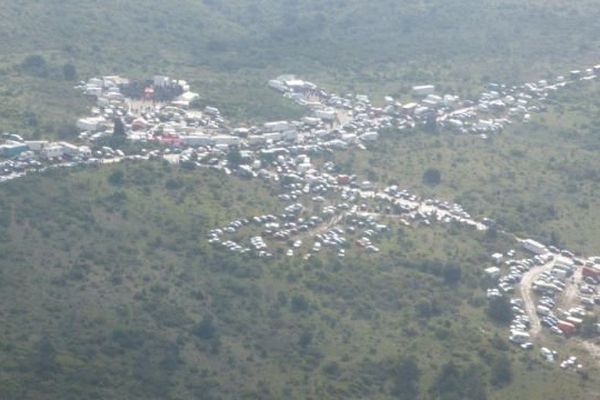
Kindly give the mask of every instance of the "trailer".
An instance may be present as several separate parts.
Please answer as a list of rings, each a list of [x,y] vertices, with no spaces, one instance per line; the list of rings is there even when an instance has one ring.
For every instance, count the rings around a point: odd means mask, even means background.
[[[563,320],[559,320],[557,323],[558,328],[566,335],[570,335],[576,332],[577,328],[576,325],[571,322]]]
[[[418,86],[415,86],[412,88],[413,92],[416,96],[427,96],[433,94],[435,91],[435,86],[433,85],[422,85]]]
[[[288,121],[275,121],[271,122],[268,122],[264,124],[264,130],[267,132],[281,132],[293,129],[295,129],[294,125]]]
[[[522,244],[525,249],[533,253],[538,255],[545,254],[547,251],[546,247],[542,244],[532,239],[527,239],[522,241]]]
[[[584,278],[587,277],[591,277],[595,279],[595,280],[599,280],[600,278],[600,268],[596,265],[592,266],[584,266],[582,269],[582,275]]]

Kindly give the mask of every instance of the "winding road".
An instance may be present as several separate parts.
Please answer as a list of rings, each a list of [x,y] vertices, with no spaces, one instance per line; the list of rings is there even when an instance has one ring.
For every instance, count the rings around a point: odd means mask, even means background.
[[[530,321],[530,335],[534,337],[538,336],[542,329],[541,323],[536,311],[536,307],[532,285],[536,281],[538,276],[543,273],[550,270],[554,267],[555,259],[541,266],[535,266],[524,274],[520,286],[520,290],[526,313]]]

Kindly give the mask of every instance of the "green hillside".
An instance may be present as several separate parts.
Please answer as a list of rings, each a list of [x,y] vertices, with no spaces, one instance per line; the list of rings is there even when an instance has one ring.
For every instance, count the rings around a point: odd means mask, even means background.
[[[490,254],[515,247],[501,232],[483,234],[457,225],[406,227],[392,221],[376,255],[350,248],[344,259],[323,252],[307,261],[278,254],[272,259],[246,257],[207,243],[209,230],[241,217],[279,212],[288,204],[277,199],[278,185],[240,179],[208,169],[189,169],[152,162],[54,170],[0,184],[0,399],[230,399],[589,400],[600,392],[598,363],[574,343],[544,337],[563,354],[576,354],[587,368],[581,375],[541,361],[537,350],[529,353],[506,343],[508,327],[490,316],[482,269],[490,264]],[[203,103],[217,106],[236,123],[300,117],[306,112],[267,88],[266,81],[286,72],[296,74],[335,92],[366,93],[380,103],[382,94],[403,95],[413,84],[430,83],[464,97],[476,96],[487,81],[519,83],[529,79],[551,78],[570,69],[600,63],[599,3],[594,1],[440,0],[401,1],[383,0],[254,0],[128,0],[28,0],[0,3],[0,130],[41,138],[73,138],[75,119],[88,113],[91,103],[73,88],[79,80],[112,73],[139,79],[161,73],[189,81]],[[315,165],[334,160],[346,172],[383,184],[397,184],[424,195],[459,202],[476,218],[493,217],[503,229],[592,255],[600,249],[599,150],[600,85],[593,83],[567,88],[528,124],[514,124],[487,141],[474,136],[416,130],[383,132],[371,149],[314,156]],[[440,172],[440,183],[434,186],[422,180],[429,167]]]
[[[524,236],[533,235],[543,242],[568,247],[582,254],[596,254],[600,248],[600,237],[597,232],[600,221],[599,185],[600,161],[597,155],[600,148],[600,136],[597,129],[600,118],[600,85],[596,83],[589,85],[576,85],[550,100],[548,110],[535,116],[529,124],[516,123],[486,141],[477,136],[456,135],[445,132],[430,133],[421,130],[398,132],[388,131],[370,152],[349,152],[336,154],[336,161],[348,171],[363,171],[363,175],[378,181],[392,182],[436,198],[451,199],[463,205],[475,214],[492,218],[508,231]],[[423,182],[423,173],[429,168],[439,170],[442,177],[440,185],[432,186]]]
[[[522,237],[534,237],[544,242],[572,249],[581,255],[596,254],[600,246],[598,231],[599,211],[598,198],[598,174],[600,170],[597,154],[599,148],[598,119],[600,115],[599,86],[595,83],[590,85],[575,85],[549,100],[547,110],[535,116],[529,124],[514,124],[497,136],[484,140],[479,137],[455,135],[444,132],[426,132],[422,130],[385,132],[382,139],[368,152],[336,153],[335,161],[347,170],[362,171],[365,176],[377,181],[392,182],[435,198],[454,199],[476,214],[492,217],[505,229]],[[517,384],[499,392],[499,398],[535,398],[539,393],[529,392],[528,385]],[[546,378],[539,378],[535,372],[529,371],[524,374],[536,389],[553,387]],[[423,181],[424,172],[429,169],[439,171],[442,180],[436,186]],[[546,337],[547,342],[564,351],[573,351],[565,340]],[[550,390],[543,398],[559,399],[568,396]]]
[[[272,399],[288,398],[355,399],[430,398],[451,399],[463,392],[475,399],[498,399],[527,393],[530,399],[568,398],[584,400],[597,384],[595,377],[587,381],[543,364],[536,354],[514,350],[502,339],[505,329],[487,319],[480,265],[492,251],[509,248],[502,238],[491,239],[464,228],[394,228],[383,244],[384,251],[376,257],[354,252],[344,263],[328,256],[305,263],[298,259],[269,261],[233,256],[206,243],[207,230],[238,216],[264,213],[282,206],[270,200],[269,188],[209,172],[189,171],[153,163],[79,171],[30,177],[4,185],[0,194],[2,233],[0,267],[0,361],[0,398],[50,399],[110,398],[115,399],[224,399],[229,398]]]
[[[0,4],[3,23],[0,27],[0,92],[6,100],[0,104],[0,129],[17,130],[24,134],[67,131],[65,127],[85,110],[75,93],[68,95],[73,82],[65,82],[62,69],[65,64],[75,65],[79,77],[117,73],[133,77],[144,77],[160,72],[187,79],[201,94],[203,100],[221,107],[227,116],[243,121],[295,116],[299,111],[280,100],[266,89],[265,81],[283,73],[296,73],[334,90],[351,89],[376,94],[399,93],[413,84],[432,81],[463,95],[479,93],[481,81],[519,82],[526,79],[553,76],[567,68],[594,61],[599,43],[594,24],[600,14],[600,6],[594,2],[581,3],[495,0],[450,2],[438,0],[411,2],[382,0],[367,2],[355,0],[322,2],[289,0],[277,2],[263,1],[182,0],[168,1],[61,1],[47,0]],[[43,69],[32,71],[18,66],[30,55],[42,55],[47,63]]]

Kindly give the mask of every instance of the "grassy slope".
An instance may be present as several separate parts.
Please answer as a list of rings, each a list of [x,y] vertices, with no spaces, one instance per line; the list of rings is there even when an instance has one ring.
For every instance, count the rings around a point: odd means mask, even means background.
[[[87,0],[7,3],[0,5],[0,13],[6,23],[1,27],[0,72],[3,76],[1,90],[41,93],[41,96],[15,95],[14,100],[0,107],[0,113],[16,108],[33,111],[40,120],[39,126],[27,125],[14,113],[0,121],[0,127],[29,133],[74,120],[83,110],[68,96],[56,96],[57,92],[66,91],[72,83],[44,79],[38,83],[23,82],[14,68],[28,54],[43,54],[54,71],[49,75],[59,78],[63,62],[74,62],[82,78],[96,74],[119,73],[131,76],[144,76],[162,72],[189,79],[205,100],[222,107],[229,116],[243,120],[298,116],[298,110],[280,100],[264,87],[265,81],[284,72],[296,73],[336,90],[350,89],[376,94],[402,93],[412,84],[431,81],[462,94],[478,93],[480,80],[492,78],[508,82],[553,75],[559,70],[593,60],[598,44],[594,22],[600,10],[594,2],[577,5],[561,2],[549,4],[531,0],[525,4],[504,0],[446,2],[438,0],[403,2],[387,0],[365,3],[357,0],[328,2],[326,7],[315,1],[188,1],[105,1],[100,3]]]
[[[2,322],[0,390],[6,398],[189,398],[195,396],[267,398],[385,398],[394,376],[387,364],[416,348],[423,371],[422,390],[426,394],[441,363],[451,359],[462,364],[486,364],[490,338],[498,329],[464,299],[481,297],[477,274],[487,254],[505,244],[486,242],[460,230],[451,235],[444,229],[404,231],[387,240],[381,258],[350,257],[343,266],[328,260],[324,266],[234,260],[205,245],[204,230],[237,215],[272,210],[271,189],[202,173],[197,175],[147,165],[128,168],[126,187],[116,188],[105,183],[112,169],[69,173],[67,177],[32,177],[5,185],[0,194],[3,227],[0,316]],[[283,72],[299,73],[334,90],[350,89],[372,93],[401,93],[414,82],[433,81],[466,94],[477,92],[479,81],[487,75],[507,82],[553,75],[560,69],[592,61],[598,46],[594,28],[599,5],[533,1],[391,2],[332,2],[328,10],[309,1],[272,3],[208,1],[110,1],[52,1],[0,4],[2,42],[0,46],[0,128],[51,136],[84,112],[86,106],[59,77],[63,62],[73,61],[82,77],[113,72],[135,77],[160,71],[190,80],[203,96],[237,118],[276,118],[299,114],[264,87],[265,80]],[[530,126],[513,128],[490,144],[472,138],[418,135],[387,140],[372,157],[356,155],[353,169],[447,198],[455,198],[477,214],[494,217],[512,229],[548,238],[554,230],[569,247],[592,253],[598,248],[597,210],[595,104],[588,112],[595,118],[579,120],[584,99],[569,99],[572,108],[559,119],[547,113]],[[597,385],[529,362],[513,354],[516,382],[490,398],[587,398]],[[455,291],[442,284],[438,277],[406,268],[403,260],[461,261],[466,281]],[[14,68],[28,54],[43,54],[50,66],[50,78],[34,78]],[[218,339],[200,339],[193,330],[205,314],[214,316]],[[430,164],[443,170],[443,184],[434,189],[422,186],[421,174]],[[417,300],[434,299],[443,305],[441,315],[416,318]],[[291,298],[301,294],[310,301],[309,311],[292,312]],[[339,374],[325,373],[323,367],[334,360],[341,366]],[[303,348],[298,341],[308,331],[312,341]],[[594,89],[584,96],[598,96]]]
[[[345,263],[325,258],[306,264],[289,260],[270,262],[237,259],[206,245],[205,231],[234,217],[268,211],[282,205],[272,201],[267,187],[199,171],[186,172],[150,163],[125,167],[125,185],[115,187],[106,182],[117,166],[70,173],[58,180],[56,176],[32,177],[5,185],[1,193],[3,233],[0,284],[1,349],[0,392],[6,398],[189,398],[200,395],[204,398],[388,398],[395,373],[389,367],[402,356],[416,354],[424,374],[421,383],[423,394],[431,387],[439,365],[451,360],[460,365],[484,365],[503,352],[489,344],[495,332],[504,333],[484,318],[479,284],[481,265],[492,250],[506,250],[509,243],[484,241],[480,234],[454,228],[401,228],[383,242],[383,255],[373,258],[351,252]],[[576,398],[584,399],[590,385],[552,370],[541,371],[539,362],[521,361],[510,351],[516,373],[530,365],[534,372],[558,382]],[[453,288],[418,265],[422,261],[458,262],[463,268],[463,283]],[[532,392],[531,399],[543,398],[536,383],[522,381],[519,374],[511,390]],[[216,332],[211,338],[198,334],[196,328],[205,315],[211,315]],[[438,311],[424,313],[431,305]],[[487,367],[481,367],[487,382]],[[300,344],[307,335],[308,343]]]
[[[449,133],[431,134],[421,132],[390,134],[377,144],[373,152],[338,154],[338,160],[348,171],[363,171],[364,176],[384,182],[394,182],[419,192],[457,201],[477,216],[495,218],[506,230],[519,234],[530,234],[546,242],[556,239],[560,243],[585,254],[596,254],[600,246],[600,237],[596,234],[600,216],[596,211],[600,206],[598,195],[600,189],[597,178],[600,170],[597,154],[600,143],[596,127],[600,112],[597,100],[600,88],[597,83],[590,86],[584,85],[570,89],[554,101],[563,106],[551,105],[548,112],[536,116],[531,124],[513,124],[500,135],[485,141],[475,136],[463,136]],[[422,183],[423,172],[429,167],[439,169],[443,176],[442,183],[435,188]]]

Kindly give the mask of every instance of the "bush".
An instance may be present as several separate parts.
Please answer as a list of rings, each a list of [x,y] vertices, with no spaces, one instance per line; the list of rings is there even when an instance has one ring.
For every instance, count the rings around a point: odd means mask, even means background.
[[[455,400],[462,400],[466,399],[473,400],[486,400],[487,396],[486,384],[482,379],[481,367],[477,365],[472,365],[468,368],[460,367],[451,361],[443,365],[436,378],[435,383],[431,390],[435,395],[434,399]]]
[[[215,338],[217,333],[217,329],[215,325],[211,316],[205,315],[201,321],[192,329],[192,333],[200,338],[205,340],[209,340]]]
[[[116,118],[114,122],[113,136],[120,137],[126,137],[126,133],[124,124],[121,118]]]
[[[513,315],[512,309],[510,301],[507,297],[498,297],[490,299],[487,312],[490,317],[497,322],[504,324],[507,324],[511,322]]]
[[[64,79],[68,81],[72,81],[76,79],[77,77],[77,73],[76,68],[73,64],[69,63],[67,63],[63,65],[62,70]]]
[[[293,312],[303,312],[308,310],[309,308],[309,304],[306,298],[302,295],[293,295],[291,303],[291,307]]]
[[[441,173],[438,169],[428,168],[423,175],[423,183],[427,184],[428,185],[435,186],[441,183]]]
[[[421,372],[415,358],[413,357],[405,357],[398,362],[394,367],[392,371],[393,375],[393,382],[392,393],[394,398],[402,400],[403,399],[410,400],[418,398],[419,390],[419,383]]]
[[[121,170],[117,170],[115,171],[109,175],[108,180],[109,183],[114,186],[119,186],[123,184],[124,180],[124,172]]]
[[[128,329],[122,329],[118,328],[112,331],[112,340],[119,346],[126,349],[137,349],[142,347],[144,342],[144,338],[142,332],[134,330]]]
[[[20,69],[24,72],[31,75],[39,77],[44,77],[48,76],[48,66],[43,56],[37,55],[30,55],[25,58],[20,65]]]
[[[312,342],[313,336],[312,332],[308,330],[304,330],[300,336],[297,344],[303,348],[305,348]]]
[[[446,265],[443,271],[443,275],[445,283],[450,284],[456,284],[461,281],[462,275],[462,270],[460,266],[456,265]]]
[[[507,356],[503,355],[496,358],[492,364],[491,372],[490,381],[494,386],[501,387],[507,385],[512,382],[513,377],[512,372],[512,367],[510,359]]]
[[[236,169],[240,166],[242,159],[240,151],[237,147],[232,147],[229,151],[227,155],[227,159],[228,163],[231,168]]]
[[[35,344],[34,350],[32,356],[32,366],[35,373],[40,376],[46,377],[54,373],[59,371],[60,367],[56,359],[57,355],[57,351],[50,341],[48,337],[44,336],[39,342]]]
[[[68,123],[61,125],[57,130],[57,133],[59,138],[64,140],[69,139],[74,139],[78,137],[79,133],[79,131],[76,125]]]
[[[330,378],[336,378],[340,376],[342,371],[341,370],[339,365],[337,362],[333,361],[333,362],[326,363],[322,368],[323,373],[327,375]]]

